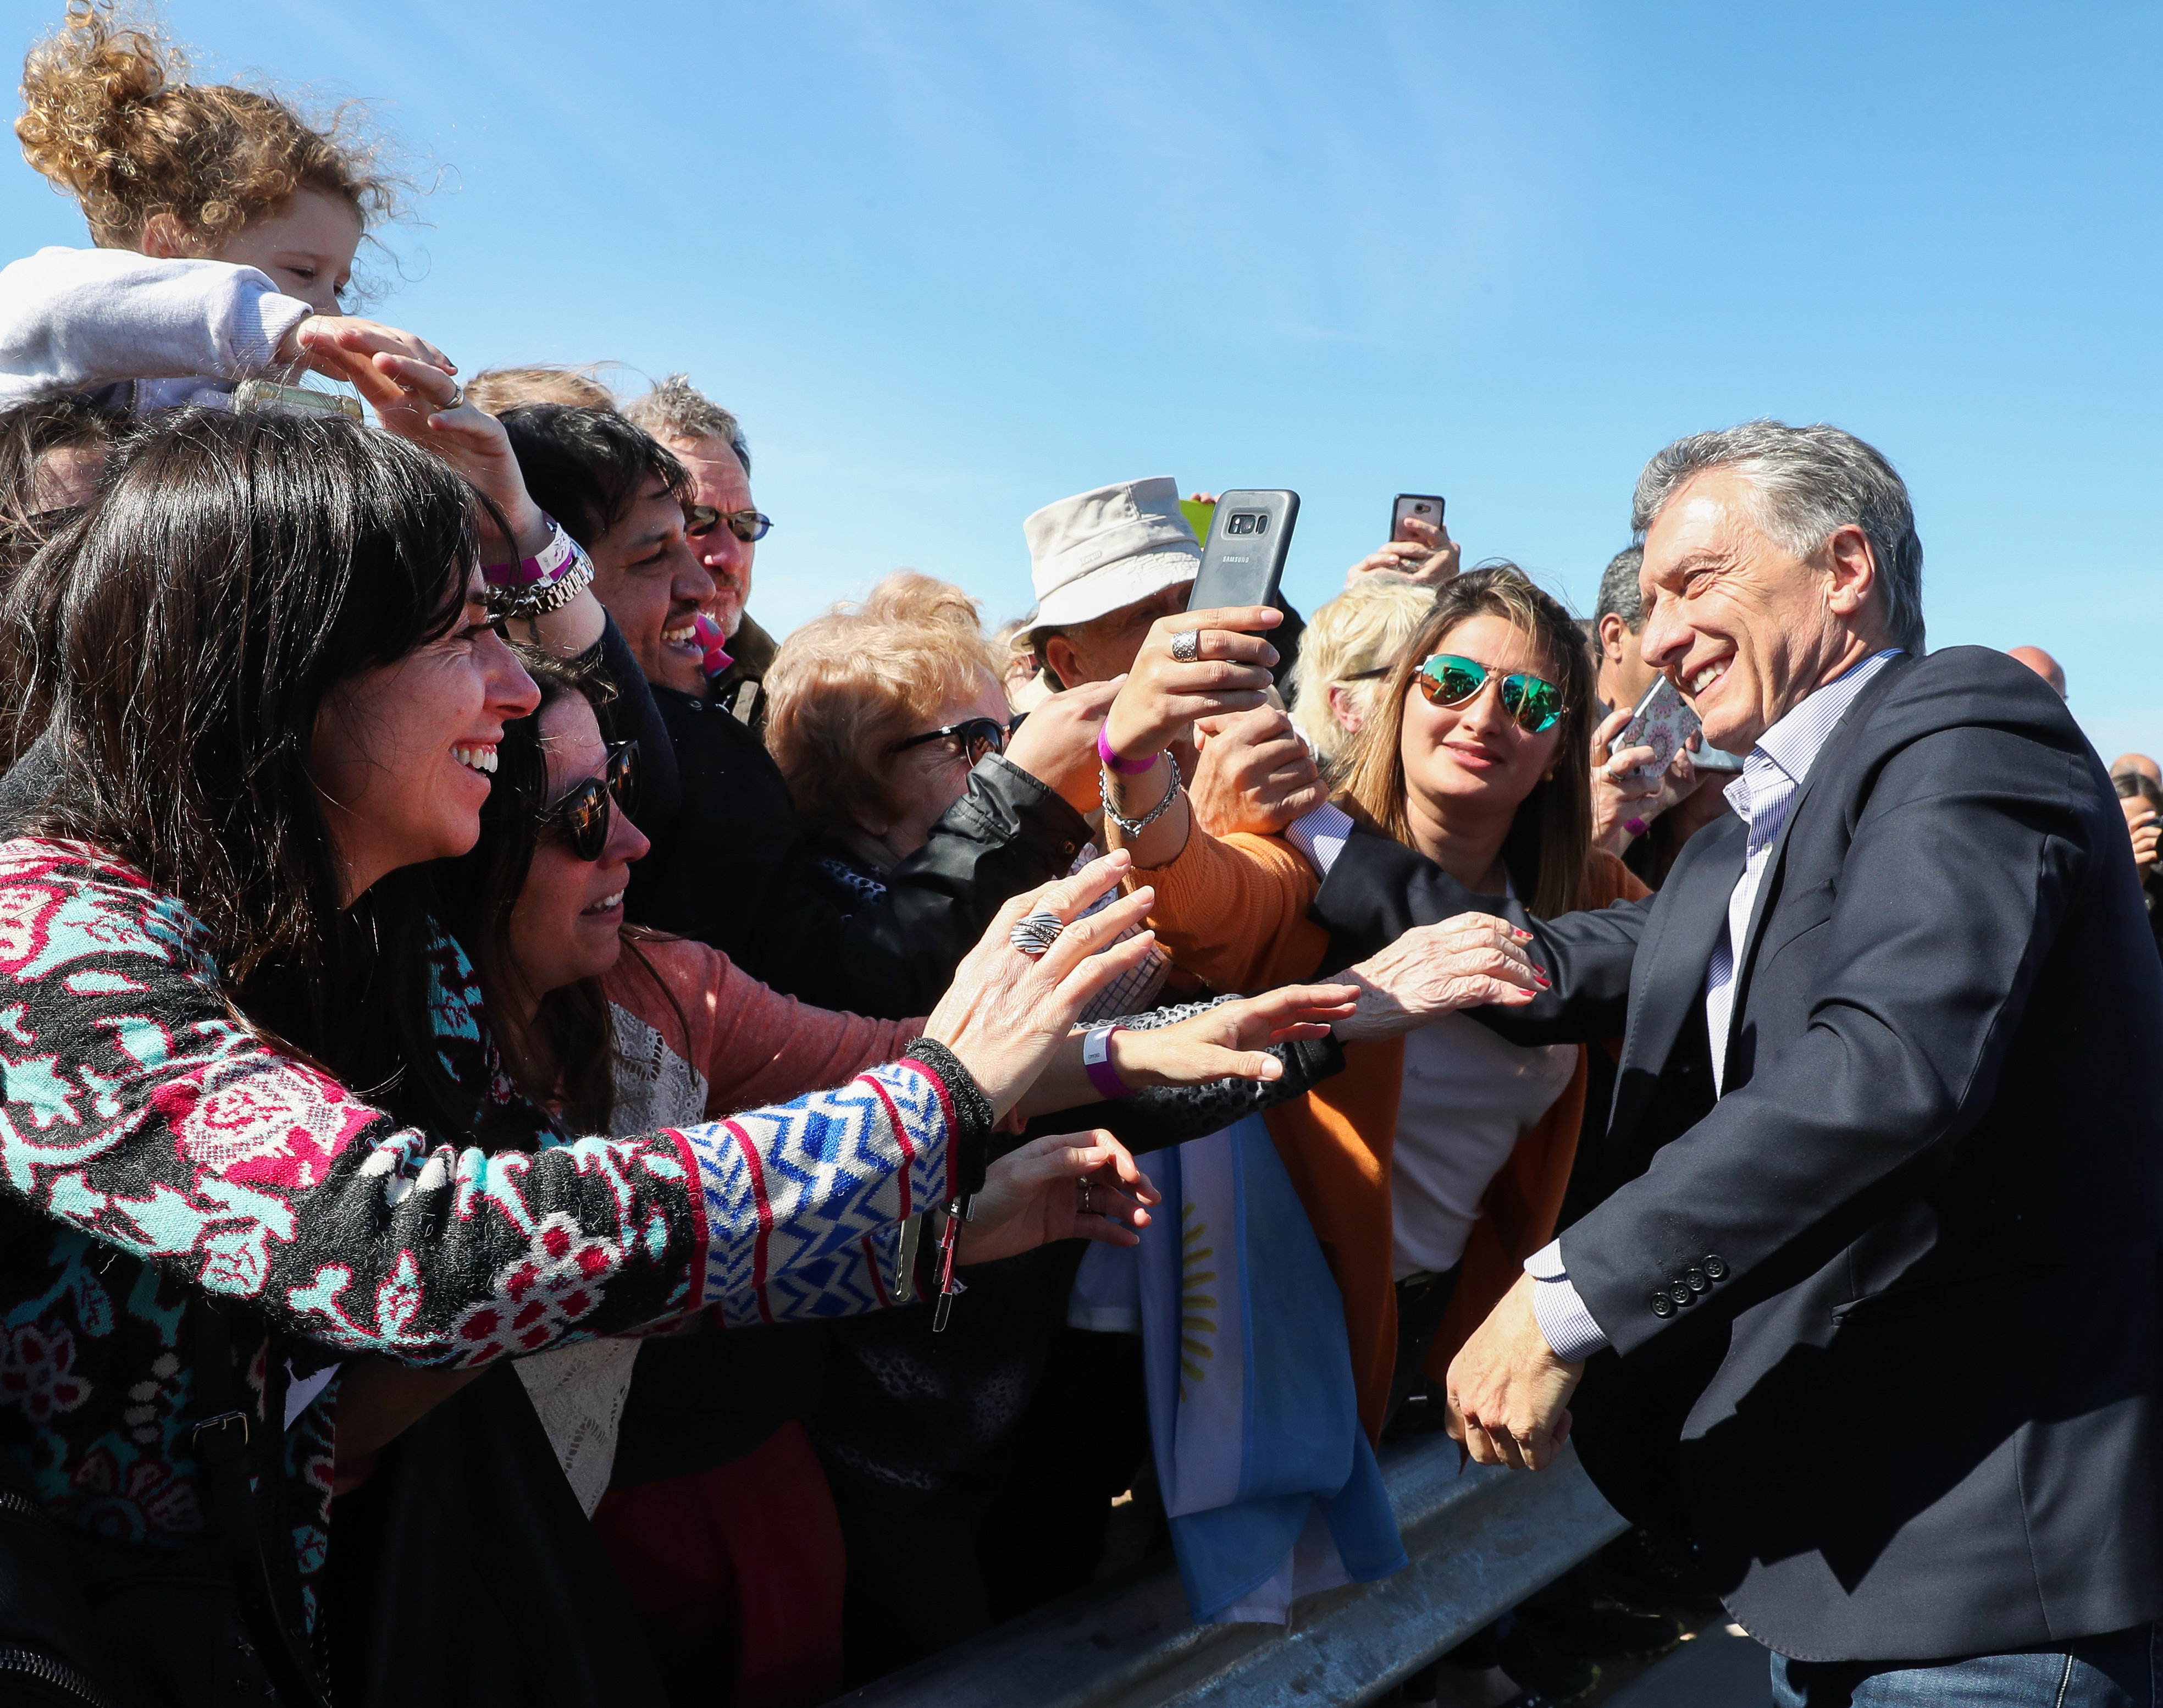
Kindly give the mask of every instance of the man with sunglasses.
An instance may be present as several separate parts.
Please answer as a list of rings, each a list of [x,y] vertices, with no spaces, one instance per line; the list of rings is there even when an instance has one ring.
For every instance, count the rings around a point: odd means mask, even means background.
[[[625,416],[651,434],[677,457],[691,477],[692,489],[685,507],[684,536],[694,557],[712,579],[715,591],[704,613],[720,631],[731,663],[713,681],[711,694],[731,715],[755,731],[763,730],[765,709],[762,682],[777,652],[777,642],[747,614],[757,544],[772,527],[772,519],[757,510],[751,491],[751,452],[737,417],[692,387],[687,375],[668,375],[646,394],[624,406]]]
[[[1553,986],[1520,1009],[1471,1011],[1513,1043],[1549,1044],[1623,1035],[1615,1099],[1592,1156],[1598,1200],[1542,1253],[1452,1362],[1448,1426],[1480,1462],[1541,1469],[1571,1439],[1602,1492],[1633,1522],[1687,1538],[1733,1617],[1768,1648],[1777,1704],[2155,1705],[2163,1540],[2156,1504],[2159,1195],[2163,1123],[2145,1071],[2163,1028],[2163,968],[2149,947],[2131,854],[2103,766],[2055,692],[2016,662],[1978,647],[1924,655],[1920,550],[1905,486],[1879,453],[1840,430],[1760,422],[1679,441],[1652,460],[1637,486],[1647,663],[1693,695],[1712,745],[1748,757],[1728,793],[1736,814],[1690,841],[1656,898],[1544,920],[1506,908]],[[1398,841],[1354,830],[1313,906],[1347,961],[1417,925],[1496,909]]]

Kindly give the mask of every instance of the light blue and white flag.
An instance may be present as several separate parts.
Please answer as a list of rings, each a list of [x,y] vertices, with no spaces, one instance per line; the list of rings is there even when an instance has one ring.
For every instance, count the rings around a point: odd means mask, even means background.
[[[1374,1455],[1359,1423],[1339,1292],[1262,1119],[1250,1115],[1229,1129],[1150,1156],[1149,1171],[1165,1196],[1137,1250],[1118,1255],[1136,1265],[1154,1456],[1189,1605],[1199,1622],[1285,1622],[1295,1597],[1400,1570],[1407,1560]]]

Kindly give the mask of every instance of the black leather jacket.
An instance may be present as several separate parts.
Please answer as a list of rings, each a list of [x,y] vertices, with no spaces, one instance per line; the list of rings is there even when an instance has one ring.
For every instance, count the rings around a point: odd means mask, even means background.
[[[649,690],[671,736],[682,804],[673,822],[653,827],[640,818],[655,847],[633,867],[626,909],[633,921],[707,942],[772,988],[818,1006],[891,1019],[927,1014],[999,907],[1013,895],[1065,873],[1089,834],[1086,821],[1044,783],[994,755],[972,770],[966,793],[934,826],[925,847],[887,874],[888,895],[843,910],[814,877],[813,859],[783,777],[758,736],[710,699],[653,686]]]

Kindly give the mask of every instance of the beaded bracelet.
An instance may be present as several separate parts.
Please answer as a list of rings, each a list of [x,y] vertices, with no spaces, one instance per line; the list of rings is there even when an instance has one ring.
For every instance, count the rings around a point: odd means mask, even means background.
[[[490,586],[490,601],[501,614],[525,617],[543,616],[564,607],[590,585],[595,572],[589,556],[560,525],[542,512],[552,532],[538,553],[513,563],[484,565],[483,574]]]

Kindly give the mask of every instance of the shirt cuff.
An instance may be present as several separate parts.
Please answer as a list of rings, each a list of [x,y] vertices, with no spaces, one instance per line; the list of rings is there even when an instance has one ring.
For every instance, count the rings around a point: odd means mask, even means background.
[[[1578,1362],[1609,1346],[1609,1339],[1584,1305],[1566,1271],[1558,1238],[1524,1262],[1524,1270],[1540,1283],[1534,1290],[1533,1303],[1537,1321],[1554,1355],[1563,1362]]]

